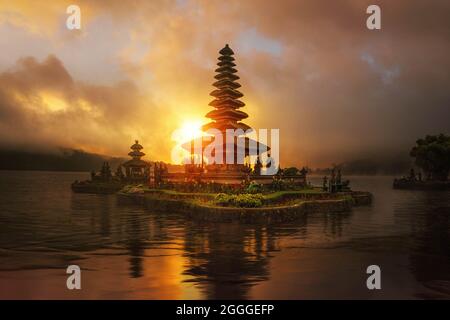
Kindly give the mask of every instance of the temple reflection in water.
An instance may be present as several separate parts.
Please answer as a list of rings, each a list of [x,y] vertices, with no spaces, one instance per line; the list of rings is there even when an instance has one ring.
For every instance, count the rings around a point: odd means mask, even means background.
[[[74,173],[22,172],[2,172],[0,182],[5,191],[0,194],[0,210],[2,214],[0,226],[0,241],[2,263],[0,269],[0,298],[35,298],[68,299],[73,298],[134,299],[193,299],[216,298],[287,299],[335,299],[450,298],[450,253],[447,245],[450,238],[450,199],[447,192],[396,192],[389,187],[390,177],[355,178],[355,183],[374,189],[375,200],[372,207],[357,208],[346,214],[317,214],[286,224],[258,225],[223,223],[201,223],[187,220],[184,216],[168,212],[157,213],[139,206],[119,204],[115,197],[73,193],[60,186],[68,185],[80,175]],[[383,291],[370,293],[365,286],[367,266],[375,262],[383,268]],[[83,272],[83,290],[72,292],[66,289],[63,269],[72,264],[79,265]]]
[[[91,230],[101,235],[106,242],[98,242],[98,247],[102,248],[113,239],[114,245],[124,249],[128,264],[128,274],[129,278],[166,277],[165,271],[147,267],[152,265],[153,252],[163,246],[176,251],[176,255],[168,254],[169,259],[181,260],[181,282],[192,284],[202,292],[202,297],[210,299],[248,298],[249,291],[254,285],[267,280],[271,277],[269,265],[273,254],[281,249],[278,243],[281,239],[294,235],[301,244],[309,237],[314,237],[308,230],[308,217],[282,226],[256,225],[225,223],[210,223],[187,221],[181,215],[162,213],[143,213],[140,207],[118,204],[120,208],[130,211],[125,215],[111,214],[113,202],[103,199],[98,204],[103,214],[97,215],[93,210],[90,218]],[[351,214],[335,214],[337,215],[315,217],[323,222],[320,229],[328,238],[339,238],[344,221],[351,219]],[[76,200],[76,196],[72,200],[73,208],[79,210],[83,203]]]

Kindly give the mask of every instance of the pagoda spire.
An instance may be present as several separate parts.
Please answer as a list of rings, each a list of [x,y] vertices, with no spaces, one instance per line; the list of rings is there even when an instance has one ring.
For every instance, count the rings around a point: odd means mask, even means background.
[[[145,153],[141,152],[142,148],[143,149],[142,145],[139,144],[138,140],[135,140],[135,142],[130,148],[132,151],[127,154],[135,160],[141,160],[141,157],[145,156]]]
[[[214,78],[218,80],[212,84],[216,89],[209,94],[215,98],[215,99],[208,104],[216,109],[206,114],[206,117],[214,120],[201,128],[205,131],[209,129],[217,129],[224,132],[228,129],[240,129],[247,130],[251,127],[239,121],[248,117],[246,113],[239,110],[238,109],[246,105],[239,99],[243,97],[243,95],[239,90],[236,90],[242,86],[236,81],[240,78],[235,74],[237,73],[233,50],[227,45],[219,51],[218,68],[214,71],[217,73]]]

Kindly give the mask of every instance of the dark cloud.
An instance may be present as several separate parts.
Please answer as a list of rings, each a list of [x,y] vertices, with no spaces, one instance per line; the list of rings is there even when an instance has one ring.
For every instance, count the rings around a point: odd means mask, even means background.
[[[450,94],[448,90],[450,63],[450,3],[446,1],[433,1],[426,3],[419,1],[306,1],[258,2],[257,6],[254,2],[243,2],[241,7],[233,13],[239,16],[239,20],[246,21],[267,37],[279,41],[284,49],[282,56],[273,58],[266,55],[246,56],[240,65],[246,76],[247,85],[251,87],[251,94],[262,113],[257,119],[267,125],[279,126],[283,131],[285,155],[289,161],[299,158],[311,164],[321,164],[367,156],[382,156],[402,150],[406,151],[417,137],[428,133],[449,132],[450,104]],[[369,4],[378,4],[382,7],[382,31],[369,31],[365,26],[365,10]]]

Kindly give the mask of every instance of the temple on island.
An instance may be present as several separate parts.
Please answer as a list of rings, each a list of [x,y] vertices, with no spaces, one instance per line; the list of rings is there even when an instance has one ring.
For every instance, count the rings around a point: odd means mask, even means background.
[[[143,146],[139,144],[139,140],[135,140],[135,143],[130,147],[131,151],[127,154],[133,159],[131,159],[120,165],[117,171],[116,175],[130,182],[147,182],[149,178],[151,164],[148,162],[141,159],[146,154],[142,152]],[[122,166],[125,170],[124,174],[122,170]]]
[[[142,152],[143,146],[136,140],[128,154],[132,158],[117,167],[116,173],[112,177],[109,165],[105,163],[100,174],[93,173],[91,181],[109,181],[116,182],[120,185],[131,184],[146,184],[152,187],[167,185],[185,184],[190,182],[212,184],[241,185],[245,183],[254,182],[260,184],[271,184],[274,180],[287,179],[291,184],[306,185],[306,169],[299,174],[288,174],[280,171],[274,175],[263,175],[263,169],[271,165],[270,148],[263,144],[244,135],[252,128],[242,121],[249,116],[241,110],[246,104],[240,100],[244,96],[238,89],[242,86],[236,81],[240,79],[237,72],[233,50],[227,45],[220,50],[217,65],[214,85],[215,89],[209,94],[215,98],[208,105],[214,108],[205,115],[212,120],[201,128],[209,137],[206,141],[201,137],[183,144],[183,148],[190,152],[190,159],[201,159],[200,163],[192,162],[184,165],[184,171],[177,169],[171,172],[168,165],[162,162],[152,162],[141,160],[146,154]],[[216,155],[216,147],[211,153],[211,157],[207,159],[205,148],[213,143],[218,133],[222,136],[218,145],[222,144],[221,155]],[[73,188],[78,188],[82,192],[89,183],[83,182],[76,182]],[[240,130],[240,132],[234,132],[233,138],[227,137],[228,129],[235,130]],[[264,164],[260,157],[263,153],[266,157]],[[234,159],[226,158],[229,154],[234,154]],[[211,136],[210,130],[217,132]],[[200,150],[197,150],[197,145],[201,146]],[[238,160],[238,156],[245,157]]]
[[[183,145],[186,149],[190,151],[192,160],[196,156],[201,159],[201,166],[190,164],[186,166],[186,173],[202,173],[202,181],[209,181],[229,183],[240,183],[243,179],[247,179],[249,174],[259,175],[259,171],[252,169],[251,165],[250,156],[257,157],[259,148],[266,150],[267,152],[270,148],[247,137],[243,137],[244,132],[252,128],[241,121],[249,116],[240,109],[246,105],[240,99],[244,96],[238,89],[242,86],[236,81],[240,79],[237,72],[233,50],[227,45],[219,51],[219,56],[216,70],[215,81],[212,85],[216,88],[209,94],[215,98],[208,104],[215,109],[206,114],[206,117],[213,120],[202,127],[202,131],[214,130],[221,133],[222,141],[222,150],[223,154],[219,157],[222,161],[219,163],[214,162],[217,157],[214,150],[212,162],[204,163],[204,151],[206,146],[213,141],[201,142],[202,147],[201,154],[196,154],[197,150],[194,150],[195,139]],[[227,141],[226,132],[228,129],[235,130],[242,130],[242,135],[237,135],[233,137],[232,141]],[[227,163],[226,158],[226,153],[234,154],[234,159],[233,163]],[[237,158],[240,153],[245,156],[245,164]],[[244,140],[243,146],[237,142],[239,138]]]

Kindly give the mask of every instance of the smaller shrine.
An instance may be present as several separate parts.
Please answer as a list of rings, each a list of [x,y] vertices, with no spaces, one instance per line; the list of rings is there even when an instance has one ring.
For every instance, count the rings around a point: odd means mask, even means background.
[[[103,162],[100,172],[92,171],[90,175],[91,180],[77,181],[79,180],[74,181],[71,185],[72,190],[77,193],[84,193],[107,194],[111,194],[116,192],[120,190],[124,185],[124,184],[119,177],[113,175],[110,166],[108,162]]]
[[[129,182],[136,182],[134,183],[143,182],[148,182],[150,175],[150,163],[141,159],[146,154],[142,152],[143,146],[139,144],[139,140],[135,140],[135,143],[130,147],[131,151],[127,154],[132,158],[119,166],[115,175],[118,176],[122,179],[124,179]],[[122,172],[124,168],[125,172]]]
[[[350,181],[348,180],[343,180],[341,172],[341,169],[334,167],[331,171],[331,175],[329,179],[328,179],[327,175],[323,177],[322,189],[324,192],[334,193],[339,192],[347,192],[351,191],[350,186],[349,188]],[[336,172],[337,169],[337,174]]]
[[[91,180],[97,182],[110,182],[113,178],[111,171],[110,166],[108,162],[104,162],[101,169],[98,173],[94,171],[91,172]]]

